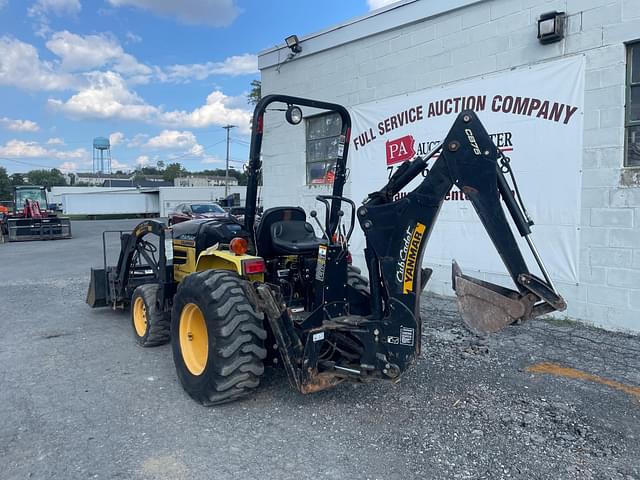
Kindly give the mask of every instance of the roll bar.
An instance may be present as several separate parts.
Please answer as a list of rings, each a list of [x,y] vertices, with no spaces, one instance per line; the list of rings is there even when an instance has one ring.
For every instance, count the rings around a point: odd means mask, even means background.
[[[344,106],[332,103],[285,95],[273,94],[262,98],[255,107],[253,116],[249,160],[249,165],[247,170],[248,180],[245,207],[245,227],[252,237],[255,246],[255,221],[257,202],[257,194],[260,172],[262,167],[261,152],[264,127],[264,114],[268,106],[276,102],[289,105],[305,106],[338,113],[342,121],[335,171],[335,176],[333,184],[332,196],[337,198],[332,199],[330,212],[327,221],[327,230],[330,236],[335,232],[339,221],[339,214],[344,185],[346,180],[346,166],[351,128],[351,118],[348,111]]]

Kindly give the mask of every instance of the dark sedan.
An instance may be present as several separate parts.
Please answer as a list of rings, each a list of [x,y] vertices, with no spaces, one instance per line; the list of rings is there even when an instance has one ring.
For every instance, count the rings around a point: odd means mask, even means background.
[[[184,203],[176,206],[173,211],[169,213],[168,220],[169,225],[170,225],[194,219],[205,218],[227,218],[229,215],[221,206],[216,203]]]

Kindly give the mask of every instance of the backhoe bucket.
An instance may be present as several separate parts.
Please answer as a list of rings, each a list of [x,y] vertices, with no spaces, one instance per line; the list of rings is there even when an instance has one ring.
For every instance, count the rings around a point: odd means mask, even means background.
[[[464,275],[454,260],[452,268],[452,282],[458,301],[459,310],[463,320],[468,329],[477,334],[482,335],[499,331],[515,322],[566,308],[564,300],[545,282],[530,274],[522,274],[518,279],[522,286],[531,291],[525,294],[500,286]]]

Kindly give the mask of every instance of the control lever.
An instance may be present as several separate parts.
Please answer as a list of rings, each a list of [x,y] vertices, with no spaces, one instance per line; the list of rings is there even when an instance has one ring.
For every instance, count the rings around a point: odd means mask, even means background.
[[[321,231],[324,237],[325,238],[329,241],[330,240],[327,234],[327,233],[319,220],[318,221],[317,215],[317,211],[313,210],[310,212],[310,216],[314,219]]]
[[[355,224],[355,218],[356,206],[354,202],[350,199],[345,197],[340,196],[328,195],[320,195],[315,198],[324,204],[327,209],[327,217],[329,217],[331,211],[328,200],[337,201],[348,203],[351,207],[352,211],[351,210],[350,226],[348,231],[346,235],[346,243],[348,243],[353,232]],[[327,229],[329,229],[330,219],[331,218],[327,218]],[[338,234],[340,233],[339,229],[336,225],[336,230]]]

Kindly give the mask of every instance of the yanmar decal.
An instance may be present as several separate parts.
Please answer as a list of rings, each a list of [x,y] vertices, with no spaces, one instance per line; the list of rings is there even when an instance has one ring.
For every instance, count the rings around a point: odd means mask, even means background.
[[[416,268],[420,268],[418,261],[418,256],[426,228],[424,224],[418,223],[413,227],[408,227],[405,236],[403,246],[399,253],[399,260],[397,264],[396,275],[396,280],[403,285],[403,294],[412,293]]]

